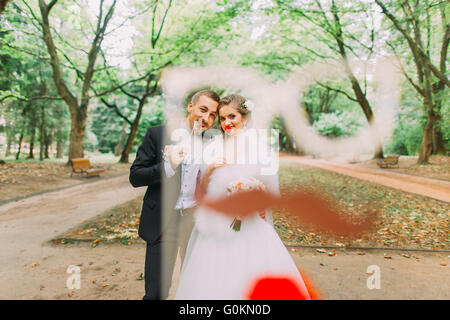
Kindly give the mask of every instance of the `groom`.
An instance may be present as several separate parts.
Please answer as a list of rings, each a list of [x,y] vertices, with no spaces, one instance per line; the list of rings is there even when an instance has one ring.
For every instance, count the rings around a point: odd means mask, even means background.
[[[194,195],[198,179],[200,166],[192,161],[186,161],[190,151],[171,146],[167,149],[169,133],[165,133],[166,126],[149,127],[144,139],[137,152],[136,158],[131,167],[129,179],[133,187],[147,186],[140,219],[139,235],[147,244],[145,262],[145,293],[144,300],[158,300],[167,298],[170,287],[173,270],[178,249],[183,260],[187,244],[194,222],[192,214],[196,205]],[[202,137],[205,130],[210,129],[214,122],[217,114],[217,108],[220,98],[216,92],[209,90],[202,90],[194,94],[187,108],[187,116],[179,128],[185,129],[189,132],[197,131]],[[166,155],[163,160],[163,152],[164,148]],[[163,189],[167,192],[162,194]]]

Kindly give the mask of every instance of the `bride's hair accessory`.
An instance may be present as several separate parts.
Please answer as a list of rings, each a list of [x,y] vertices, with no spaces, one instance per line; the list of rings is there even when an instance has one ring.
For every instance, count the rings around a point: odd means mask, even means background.
[[[240,108],[245,109],[251,112],[252,110],[253,112],[255,105],[254,107],[254,103],[250,100],[248,100],[244,102],[240,107]]]

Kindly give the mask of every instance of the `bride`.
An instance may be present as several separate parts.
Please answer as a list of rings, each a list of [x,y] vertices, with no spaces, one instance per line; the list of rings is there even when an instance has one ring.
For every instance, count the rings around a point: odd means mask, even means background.
[[[194,214],[195,224],[189,240],[175,299],[194,300],[198,299],[209,300],[229,300],[248,299],[251,290],[259,279],[269,276],[284,277],[293,281],[303,296],[309,298],[309,294],[304,282],[293,260],[273,227],[271,212],[256,213],[242,217],[231,217],[200,205]],[[267,173],[267,161],[261,161],[261,155],[265,154],[272,164],[277,159],[275,154],[265,142],[245,144],[250,129],[246,129],[253,111],[250,104],[241,95],[233,94],[222,99],[218,105],[219,122],[223,134],[212,140],[204,149],[205,154],[208,150],[212,158],[221,157],[223,161],[216,161],[209,165],[202,165],[202,182],[205,192],[203,196],[205,200],[221,199],[235,192],[257,189],[279,194],[278,172]],[[256,161],[250,161],[255,152],[260,156]]]

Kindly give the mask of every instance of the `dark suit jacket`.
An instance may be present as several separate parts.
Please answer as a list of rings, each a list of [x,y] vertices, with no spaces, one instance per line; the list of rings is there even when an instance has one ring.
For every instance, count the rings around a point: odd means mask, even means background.
[[[129,179],[133,187],[138,187],[147,186],[147,190],[145,194],[142,208],[138,233],[140,237],[148,243],[152,243],[158,240],[161,236],[163,230],[167,225],[167,219],[164,219],[164,228],[162,225],[162,212],[169,214],[165,216],[177,219],[177,215],[172,212],[179,194],[180,188],[181,174],[178,166],[175,176],[171,177],[170,179],[166,178],[162,156],[162,150],[164,145],[169,144],[164,141],[165,137],[164,132],[166,127],[162,126],[149,128],[141,145],[139,146],[136,157],[130,169],[130,174]],[[162,201],[162,195],[164,192],[164,207]]]

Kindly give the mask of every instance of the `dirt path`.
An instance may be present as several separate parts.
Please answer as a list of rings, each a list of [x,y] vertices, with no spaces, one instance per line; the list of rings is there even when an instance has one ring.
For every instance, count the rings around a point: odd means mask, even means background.
[[[73,186],[77,184],[102,180],[122,174],[128,174],[129,170],[130,164],[119,163],[115,162],[99,162],[91,163],[93,167],[99,167],[105,169],[100,178],[96,177],[88,178],[84,175],[80,174],[71,175],[72,168],[62,163],[47,160],[43,162],[7,162],[6,165],[0,165],[0,206],[8,202],[13,199],[37,195],[43,192],[51,191],[54,189]]]
[[[429,197],[446,202],[450,202],[450,182],[442,180],[421,177],[385,171],[381,169],[370,169],[357,167],[350,165],[332,162],[321,159],[313,159],[304,157],[284,156],[282,161],[293,162],[300,163],[304,165],[320,168],[342,174],[369,181],[404,191]]]
[[[132,199],[143,194],[145,188],[134,189],[129,184],[127,175],[37,196],[0,206],[0,242],[2,246],[0,253],[0,299],[141,299],[144,292],[144,280],[138,280],[144,266],[145,249],[143,245],[124,246],[120,244],[110,245],[101,244],[93,249],[87,244],[60,246],[49,245],[47,241],[88,219],[101,213],[114,206]],[[409,258],[402,256],[403,252],[397,253],[390,251],[368,252],[364,255],[359,255],[354,252],[338,252],[337,256],[329,256],[325,253],[319,253],[314,249],[301,249],[290,252],[298,265],[320,289],[324,298],[331,299],[450,299],[448,288],[450,284],[448,269],[448,253],[411,253]],[[366,274],[368,265],[379,265],[381,272],[381,289],[369,290],[366,285],[368,275]],[[66,272],[70,265],[80,266],[81,289],[77,290],[69,290],[66,286],[66,280],[71,275]],[[174,276],[175,283],[179,276],[179,263]],[[392,259],[384,258],[386,252]],[[171,291],[172,297],[176,286]]]
[[[97,215],[114,206],[135,198],[144,193],[144,188],[135,189],[130,186],[127,175],[78,186],[67,189],[43,194],[0,206],[0,241],[3,245],[0,251],[0,298],[19,299],[25,297],[31,298],[30,294],[35,291],[37,283],[36,279],[46,282],[51,281],[48,275],[43,274],[29,278],[30,272],[43,268],[29,266],[34,262],[42,264],[50,257],[56,256],[64,272],[73,259],[79,255],[77,251],[63,250],[44,244],[49,240],[84,221]],[[102,261],[102,256],[97,258]]]
[[[145,249],[143,245],[124,246],[119,244],[110,246],[100,245],[94,248],[84,244],[65,247],[41,247],[42,257],[39,265],[34,268],[19,262],[15,267],[14,278],[5,279],[3,274],[0,279],[0,299],[17,299],[141,299],[144,293],[144,281],[137,278],[143,271]],[[371,252],[361,256],[354,252],[340,253],[336,256],[329,256],[325,253],[319,253],[312,249],[300,249],[299,252],[290,252],[296,263],[321,292],[323,299],[450,299],[449,291],[450,281],[448,267],[440,264],[449,264],[447,254],[411,253],[410,259],[403,257],[400,253],[388,252],[391,259],[385,259],[383,252]],[[78,265],[80,269],[81,288],[77,290],[69,290],[66,286],[66,281],[69,276],[66,272],[68,265]],[[369,290],[367,286],[367,267],[376,264],[380,269],[381,288]],[[179,263],[173,278],[177,282],[179,275]],[[172,287],[170,299],[174,296],[176,284]]]

